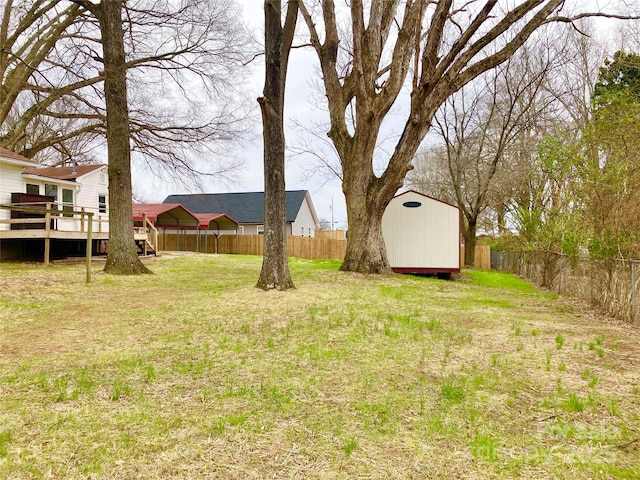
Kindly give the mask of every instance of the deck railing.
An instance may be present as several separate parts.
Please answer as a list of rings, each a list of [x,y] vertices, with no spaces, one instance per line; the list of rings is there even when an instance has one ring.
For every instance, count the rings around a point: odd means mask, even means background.
[[[0,219],[0,224],[19,225],[27,225],[47,223],[49,225],[43,225],[42,230],[55,231],[77,232],[84,233],[88,227],[87,223],[88,213],[91,213],[93,220],[92,231],[99,233],[108,233],[109,225],[108,215],[104,214],[90,212],[84,206],[77,209],[66,209],[67,205],[54,202],[35,202],[33,203],[14,203],[6,205],[0,205],[0,209],[19,211],[23,213],[44,215],[44,217],[32,218],[22,218]],[[44,214],[40,211],[35,210],[49,210],[50,214]],[[44,209],[41,205],[45,205]]]
[[[0,205],[0,209],[15,211],[19,211],[27,214],[44,215],[44,228],[45,232],[44,241],[44,262],[47,266],[50,262],[50,235],[52,224],[52,220],[58,218],[62,215],[79,215],[82,233],[84,233],[85,216],[86,218],[86,282],[90,284],[91,278],[92,238],[93,232],[93,220],[94,212],[86,212],[83,208],[79,211],[69,210],[60,210],[56,208],[52,208],[54,204],[50,202],[45,203],[45,208],[41,208],[42,202],[39,202],[35,205],[24,204]],[[22,218],[5,220],[0,220],[0,223],[19,224],[28,224],[43,223],[43,217],[37,218]]]

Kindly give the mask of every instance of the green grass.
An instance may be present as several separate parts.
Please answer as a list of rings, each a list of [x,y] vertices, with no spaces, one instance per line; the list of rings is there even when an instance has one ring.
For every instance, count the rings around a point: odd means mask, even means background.
[[[470,276],[474,285],[502,289],[527,294],[538,294],[534,287],[528,282],[514,275],[501,273],[496,271],[476,270],[471,270],[467,272]]]
[[[338,261],[289,260],[296,290],[264,292],[254,288],[262,262],[260,257],[240,256],[167,255],[149,264],[155,274],[136,278],[105,276],[96,264],[93,283],[85,286],[83,264],[0,264],[0,478],[22,479],[43,478],[474,478],[639,478],[640,392],[634,359],[639,358],[638,329],[563,306],[562,299],[539,292],[518,277],[491,272],[464,272],[461,282],[406,276],[368,276],[339,272]]]

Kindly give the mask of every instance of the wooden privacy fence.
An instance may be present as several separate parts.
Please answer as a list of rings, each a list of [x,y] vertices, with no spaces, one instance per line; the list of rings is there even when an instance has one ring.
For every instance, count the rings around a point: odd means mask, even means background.
[[[191,251],[205,253],[263,255],[263,235],[223,235],[217,238],[213,235],[177,234],[160,233],[159,238],[160,250],[177,251]],[[346,240],[325,239],[295,236],[287,236],[287,256],[309,259],[333,259],[342,260],[346,252]]]
[[[473,268],[478,269],[482,269],[487,270],[491,269],[491,251],[489,245],[476,245],[475,250],[474,263]],[[460,246],[460,264],[464,265],[465,246]]]
[[[189,251],[207,253],[256,255],[263,255],[263,235],[223,235],[217,238],[211,233],[198,235],[191,233],[161,233],[158,238],[160,251]],[[287,236],[287,256],[308,259],[335,259],[342,260],[346,252],[347,241],[328,238],[315,238],[296,236]],[[475,256],[474,269],[491,269],[491,256],[490,247],[485,245],[477,245],[475,249]],[[460,247],[460,252],[462,264],[464,257],[464,247]]]

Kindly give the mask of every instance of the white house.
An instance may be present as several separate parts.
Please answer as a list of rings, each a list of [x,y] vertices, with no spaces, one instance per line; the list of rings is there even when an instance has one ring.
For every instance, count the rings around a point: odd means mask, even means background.
[[[264,192],[241,192],[239,193],[195,194],[169,195],[162,203],[173,204],[181,204],[194,214],[225,214],[237,221],[239,234],[262,234],[264,230]],[[318,218],[308,190],[286,191],[286,211],[287,235],[297,236],[314,237],[318,222]]]
[[[389,262],[394,272],[401,273],[448,274],[460,272],[460,213],[458,207],[414,191],[408,191],[398,195],[391,200],[383,215],[382,228]]]
[[[108,182],[107,167],[103,165],[89,165],[70,167],[45,167],[0,146],[0,205],[29,203],[51,201],[53,207],[63,210],[78,210],[83,209],[88,212],[93,212],[97,223],[99,217],[103,221],[100,229],[108,230]],[[64,231],[80,230],[76,224],[80,219],[60,218],[56,229]],[[0,220],[11,218],[11,211],[0,209]],[[11,225],[0,222],[0,230],[10,230]]]

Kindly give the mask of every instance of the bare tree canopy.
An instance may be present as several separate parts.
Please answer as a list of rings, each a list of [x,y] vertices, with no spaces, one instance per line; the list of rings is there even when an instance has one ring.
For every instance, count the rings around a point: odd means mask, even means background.
[[[182,0],[178,2],[156,2],[149,0],[130,0],[125,3],[124,32],[132,144],[134,153],[173,175],[181,171],[202,168],[195,159],[200,155],[223,152],[222,144],[240,139],[247,129],[248,101],[240,94],[243,76],[239,73],[247,59],[250,38],[239,20],[239,10],[234,2],[219,0]],[[102,83],[104,79],[104,54],[100,41],[99,27],[83,3],[51,0],[7,0],[1,12],[0,25],[0,144],[25,156],[53,163],[71,154],[79,161],[94,161],[100,152],[94,151],[104,137],[106,113]],[[227,169],[226,163],[220,167],[213,165],[204,167],[215,171]],[[61,155],[52,155],[52,148],[59,151]]]
[[[131,170],[130,126],[128,110],[126,71],[127,72],[124,43],[123,20],[123,12],[124,0],[105,0],[99,3],[93,3],[86,0],[73,0],[88,10],[98,21],[100,29],[100,41],[102,46],[104,69],[104,92],[107,121],[106,132],[108,159],[110,225],[108,253],[104,271],[108,273],[121,274],[133,274],[150,273],[137,256],[133,231]]]
[[[558,113],[551,108],[555,97],[548,92],[549,78],[562,68],[562,57],[555,54],[547,41],[525,46],[504,63],[477,81],[467,85],[447,99],[434,119],[433,133],[443,146],[417,157],[413,165],[417,167],[408,174],[407,183],[418,190],[433,194],[458,206],[462,215],[462,233],[465,245],[465,265],[473,265],[477,229],[480,217],[490,208],[500,216],[515,182],[512,168],[527,148],[531,148],[532,139],[540,140]]]
[[[330,117],[329,135],[335,146],[341,161],[349,227],[349,241],[342,269],[367,273],[390,272],[381,230],[381,217],[388,203],[402,185],[414,155],[431,126],[434,115],[447,98],[484,73],[505,62],[539,29],[552,22],[571,23],[584,17],[636,18],[626,2],[617,2],[621,10],[588,12],[582,2],[568,2],[561,0],[529,0],[517,1],[479,0],[459,1],[395,0],[352,0],[345,9],[349,19],[348,25],[342,29],[341,13],[332,0],[307,1],[301,2],[301,11],[310,35],[310,42],[319,58]],[[406,92],[404,126],[382,173],[376,174],[372,164],[383,120]]]

